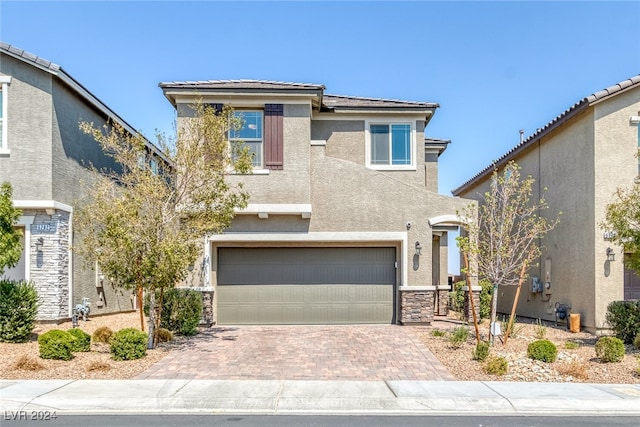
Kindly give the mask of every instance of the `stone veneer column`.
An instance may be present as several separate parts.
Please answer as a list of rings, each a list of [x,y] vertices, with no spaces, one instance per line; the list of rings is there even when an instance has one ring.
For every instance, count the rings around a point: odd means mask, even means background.
[[[438,285],[436,291],[437,302],[436,311],[436,315],[444,316],[448,315],[449,309],[449,295],[451,291],[451,287],[448,285]]]
[[[473,314],[471,310],[471,306],[469,302],[469,286],[463,286],[462,289],[464,292],[465,297],[464,304],[464,317],[465,321],[469,322],[473,322]],[[474,305],[475,310],[478,321],[480,318],[480,292],[482,288],[479,286],[472,286],[471,288]]]
[[[214,289],[209,287],[198,287],[180,286],[179,289],[187,289],[197,291],[201,293],[203,306],[201,315],[200,324],[208,327],[212,325],[214,320],[213,311],[213,303]]]
[[[436,286],[404,286],[400,288],[400,322],[405,325],[413,324],[416,325],[424,324],[428,325],[432,322],[434,315]]]
[[[70,296],[69,263],[69,222],[70,216],[68,212],[57,210],[50,214],[43,210],[26,210],[22,213],[36,216],[30,228],[31,237],[30,244],[30,258],[29,263],[30,279],[35,285],[40,301],[37,319],[43,321],[58,321],[70,318],[69,307]],[[42,246],[40,251],[36,251],[36,242],[42,237]]]

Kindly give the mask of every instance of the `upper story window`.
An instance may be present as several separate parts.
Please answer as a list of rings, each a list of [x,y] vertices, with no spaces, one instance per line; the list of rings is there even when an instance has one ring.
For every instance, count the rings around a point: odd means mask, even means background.
[[[243,124],[241,129],[229,131],[229,139],[231,143],[242,141],[249,150],[252,157],[252,161],[254,168],[263,168],[263,111],[257,111],[235,110],[234,115],[242,120]]]
[[[6,76],[0,76],[0,154],[9,154],[8,137],[7,111],[8,97],[8,87],[12,77]]]
[[[415,168],[415,156],[413,146],[413,126],[409,123],[369,123],[367,154],[367,166],[376,169],[411,169]]]

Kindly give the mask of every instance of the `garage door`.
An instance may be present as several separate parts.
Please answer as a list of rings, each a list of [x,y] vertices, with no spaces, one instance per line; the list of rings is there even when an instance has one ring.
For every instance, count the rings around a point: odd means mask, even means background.
[[[338,324],[361,323],[393,323],[395,271],[395,248],[218,248],[217,313],[219,324]]]

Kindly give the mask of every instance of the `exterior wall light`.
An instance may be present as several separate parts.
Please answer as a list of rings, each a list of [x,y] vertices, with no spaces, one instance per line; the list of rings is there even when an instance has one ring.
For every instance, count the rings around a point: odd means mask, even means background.
[[[615,261],[615,254],[613,249],[609,247],[606,249],[607,261]]]
[[[421,254],[422,247],[419,241],[416,241],[415,245],[416,255],[418,256],[422,255]]]
[[[39,237],[35,242],[35,248],[36,252],[41,252],[43,247],[44,241],[43,237]]]

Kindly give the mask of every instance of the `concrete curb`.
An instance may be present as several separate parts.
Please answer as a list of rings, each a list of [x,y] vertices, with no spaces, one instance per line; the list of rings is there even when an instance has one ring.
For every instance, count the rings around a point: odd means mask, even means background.
[[[185,414],[325,414],[344,415],[350,414],[387,415],[399,414],[444,415],[526,415],[535,414],[549,416],[584,415],[627,415],[640,416],[640,384],[528,383],[488,382],[396,381],[324,381],[198,380],[180,380],[77,380],[23,381],[0,380],[0,408],[5,414],[20,411],[50,411],[58,414]]]

